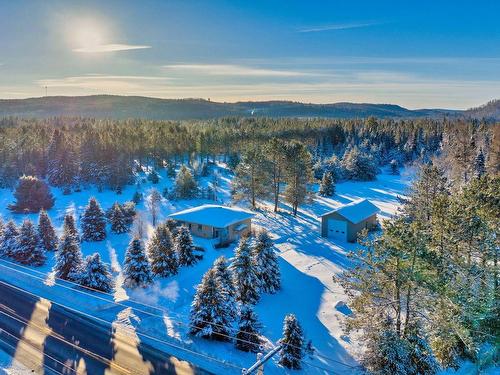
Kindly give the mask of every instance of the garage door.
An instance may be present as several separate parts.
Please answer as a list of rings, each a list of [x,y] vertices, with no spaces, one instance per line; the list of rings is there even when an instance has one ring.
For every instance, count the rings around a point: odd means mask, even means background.
[[[347,222],[345,221],[330,219],[328,219],[328,226],[327,224],[328,232],[328,237],[334,239],[344,241],[348,240],[347,239]]]

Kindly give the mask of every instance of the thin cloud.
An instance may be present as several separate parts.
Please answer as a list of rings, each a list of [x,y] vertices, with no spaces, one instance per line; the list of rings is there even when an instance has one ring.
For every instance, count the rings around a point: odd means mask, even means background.
[[[321,32],[326,31],[345,30],[350,29],[363,28],[382,24],[382,22],[367,22],[365,23],[353,23],[337,24],[333,24],[321,26],[306,28],[302,28],[297,31],[303,33]]]
[[[118,44],[103,44],[101,45],[90,46],[79,48],[73,49],[74,52],[85,53],[101,53],[132,50],[143,49],[148,49],[152,46],[144,45],[140,45]]]
[[[270,69],[257,68],[240,65],[218,64],[174,64],[172,65],[164,65],[163,67],[170,70],[185,71],[207,75],[241,76],[262,77],[289,77],[306,76],[311,75],[310,73],[297,71]]]

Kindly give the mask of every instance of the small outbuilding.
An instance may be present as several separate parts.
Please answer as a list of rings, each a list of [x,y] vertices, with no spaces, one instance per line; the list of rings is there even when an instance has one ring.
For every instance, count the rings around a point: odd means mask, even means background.
[[[240,208],[208,204],[185,210],[169,215],[169,217],[182,225],[186,225],[194,236],[205,238],[216,238],[220,239],[220,243],[225,243],[234,241],[251,232],[251,220],[256,214]]]
[[[356,242],[358,233],[364,229],[374,229],[377,225],[377,214],[381,211],[372,203],[366,199],[362,199],[342,206],[321,216],[321,236],[343,241]]]

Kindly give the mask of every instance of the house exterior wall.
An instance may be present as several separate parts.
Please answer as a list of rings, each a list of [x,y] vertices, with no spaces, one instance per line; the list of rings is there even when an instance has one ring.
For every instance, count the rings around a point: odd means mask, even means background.
[[[214,238],[214,234],[217,229],[220,236],[224,229],[228,230],[227,231],[227,236],[224,240],[232,241],[236,239],[240,236],[248,234],[251,232],[251,218],[250,218],[231,225],[226,228],[214,228],[213,226],[204,225],[182,221],[178,221],[178,224],[185,225],[189,228],[192,235],[203,238]],[[236,231],[236,228],[242,224],[248,225],[246,226],[248,227],[241,231]]]
[[[370,229],[374,228],[377,224],[377,215],[375,214],[371,216],[357,224],[352,223],[336,212],[334,212],[321,217],[321,236],[326,237],[328,236],[328,220],[330,219],[339,220],[347,222],[347,240],[350,242],[356,242],[357,238],[359,232],[364,229]]]

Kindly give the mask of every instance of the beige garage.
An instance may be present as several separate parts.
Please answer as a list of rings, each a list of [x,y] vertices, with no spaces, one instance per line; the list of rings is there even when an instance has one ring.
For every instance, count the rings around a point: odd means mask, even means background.
[[[334,240],[354,242],[356,241],[359,233],[364,229],[372,229],[377,226],[377,214],[380,210],[372,203],[366,199],[362,199],[342,206],[321,216],[321,236],[330,238]]]

